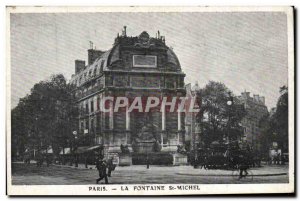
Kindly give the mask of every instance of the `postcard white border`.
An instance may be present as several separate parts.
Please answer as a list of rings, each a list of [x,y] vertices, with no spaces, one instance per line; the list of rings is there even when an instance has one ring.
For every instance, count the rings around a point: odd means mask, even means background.
[[[143,7],[139,6],[127,7],[56,7],[19,7],[11,6],[6,8],[6,76],[6,124],[7,178],[7,191],[8,195],[177,195],[210,194],[234,194],[257,193],[293,193],[294,191],[294,136],[294,118],[295,114],[294,107],[294,33],[293,7],[284,6],[266,7],[255,7],[251,6],[247,7],[167,7],[155,7],[151,6]],[[289,177],[289,183],[283,184],[197,184],[201,190],[178,191],[180,190],[150,191],[120,191],[121,186],[126,186],[131,187],[135,185],[108,185],[108,189],[117,188],[117,190],[105,191],[89,191],[89,187],[97,186],[95,185],[12,185],[11,176],[11,130],[10,126],[11,112],[11,94],[10,45],[10,13],[64,13],[66,12],[78,13],[93,12],[282,12],[286,13],[287,17],[288,51],[288,79],[289,101]],[[163,184],[167,189],[171,186],[175,186],[180,184]],[[97,187],[102,186],[98,184]]]

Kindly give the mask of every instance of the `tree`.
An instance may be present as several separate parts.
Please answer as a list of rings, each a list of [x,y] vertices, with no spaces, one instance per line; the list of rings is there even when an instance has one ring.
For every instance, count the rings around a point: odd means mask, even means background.
[[[199,114],[197,116],[198,121],[201,121],[200,125],[202,125],[204,143],[207,145],[211,144],[213,141],[217,141],[222,142],[224,136],[228,137],[231,140],[235,140],[239,138],[243,133],[243,129],[240,123],[245,114],[245,111],[242,106],[238,103],[238,99],[233,96],[231,91],[222,83],[218,82],[210,81],[205,87],[198,92],[198,96],[201,97],[201,104],[197,104],[201,105]],[[232,99],[233,103],[232,105],[227,105],[228,100]]]
[[[274,134],[275,132],[275,127],[273,118],[274,118],[272,114],[275,112],[275,108],[271,108],[271,113],[269,113],[261,118],[259,122],[260,133],[258,137],[258,141],[260,142],[260,151],[262,155],[263,158],[267,159],[269,156],[269,150],[275,140]]]
[[[285,86],[284,86],[280,88],[280,91],[281,95],[279,98],[277,102],[276,109],[276,111],[274,115],[274,123],[276,131],[276,139],[280,148],[281,148],[283,152],[288,152],[288,88]]]
[[[46,150],[51,145],[55,153],[59,153],[60,147],[67,145],[72,138],[72,129],[76,128],[77,109],[74,103],[74,98],[73,93],[74,86],[67,83],[63,75],[59,74],[51,76],[50,80],[42,81],[34,85],[30,94],[20,100],[19,104],[12,111],[12,150],[16,149],[24,151],[26,149]]]
[[[278,148],[282,150],[283,154],[288,152],[288,87],[284,86],[280,88],[281,97],[280,95],[279,99],[278,99],[276,107],[271,109],[270,115],[263,117],[260,121],[259,126],[261,130],[261,135],[260,133],[259,139],[262,145],[263,153],[267,153],[269,152],[269,148],[272,147],[272,142],[277,142],[278,144]]]

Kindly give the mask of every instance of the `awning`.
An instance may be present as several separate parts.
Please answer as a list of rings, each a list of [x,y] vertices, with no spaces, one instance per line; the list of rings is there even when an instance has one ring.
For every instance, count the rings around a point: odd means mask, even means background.
[[[86,150],[88,151],[91,151],[97,149],[98,149],[103,145],[96,145],[94,146],[90,147]]]
[[[93,146],[89,147],[90,146],[78,147],[75,151],[75,153],[80,154],[92,151],[100,148],[102,145],[97,145]]]
[[[24,153],[30,153],[35,151],[32,149],[26,149]]]
[[[48,148],[47,151],[45,150],[42,151],[43,154],[53,154],[53,149],[52,148]]]
[[[88,151],[86,150],[90,147],[87,146],[83,146],[85,147],[77,147],[77,148],[74,152],[78,154],[84,153]]]
[[[64,148],[64,154],[70,154],[71,153],[71,149],[69,148]],[[60,155],[63,155],[63,150],[61,150]]]

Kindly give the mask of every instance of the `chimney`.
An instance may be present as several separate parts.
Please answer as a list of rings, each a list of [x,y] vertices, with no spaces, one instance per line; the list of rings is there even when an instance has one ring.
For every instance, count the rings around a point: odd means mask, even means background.
[[[99,50],[91,49],[89,49],[88,52],[88,65],[90,65],[99,57],[103,54],[103,52]]]
[[[262,96],[260,97],[259,98],[260,102],[262,102],[265,106],[265,98],[266,97]]]
[[[259,102],[260,100],[260,99],[259,95],[254,95],[256,94],[253,95],[254,101]]]
[[[76,74],[85,68],[85,61],[83,60],[75,60],[75,74]]]
[[[128,27],[124,26],[124,36],[126,37],[127,36],[126,29]]]

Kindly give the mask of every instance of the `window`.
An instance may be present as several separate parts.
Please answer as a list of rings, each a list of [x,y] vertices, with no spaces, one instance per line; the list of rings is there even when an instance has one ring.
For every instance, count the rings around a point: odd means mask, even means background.
[[[90,131],[93,132],[94,130],[94,119],[91,119],[91,126]]]
[[[80,123],[80,131],[83,132],[84,128],[84,122],[82,120]]]
[[[98,79],[97,81],[99,88],[103,88],[103,78]]]
[[[96,139],[96,144],[101,144],[101,137],[98,136]]]
[[[104,119],[105,117],[104,122],[105,129],[110,129],[110,121],[108,113],[103,113],[105,114]]]
[[[86,105],[86,109],[85,107],[86,111],[86,115],[87,114],[89,113],[89,108],[87,103]]]
[[[89,127],[89,123],[88,118],[85,122],[85,129],[88,129]]]
[[[105,60],[101,60],[100,72],[103,72],[103,69]]]
[[[157,58],[156,56],[148,55],[133,55],[133,67],[157,67]]]
[[[175,88],[176,86],[176,79],[174,77],[170,77],[166,79],[166,88]]]
[[[120,87],[124,87],[126,86],[128,81],[127,80],[128,77],[126,76],[127,77],[120,75],[115,75],[113,80],[114,82],[114,86]]]
[[[163,134],[163,144],[165,147],[168,143],[168,138],[166,134]]]
[[[160,79],[154,76],[132,76],[131,79],[131,86],[134,87],[140,87],[155,88],[159,88],[160,84]]]
[[[97,97],[97,110],[100,110],[100,97]]]
[[[91,112],[94,112],[94,103],[95,102],[91,101]]]
[[[179,77],[179,82],[178,87],[180,88],[184,88],[184,79],[181,77]]]
[[[108,86],[112,86],[113,84],[113,77],[110,75],[106,77],[106,85]]]
[[[99,133],[101,130],[101,116],[99,115],[97,115],[97,121],[96,126]]]

